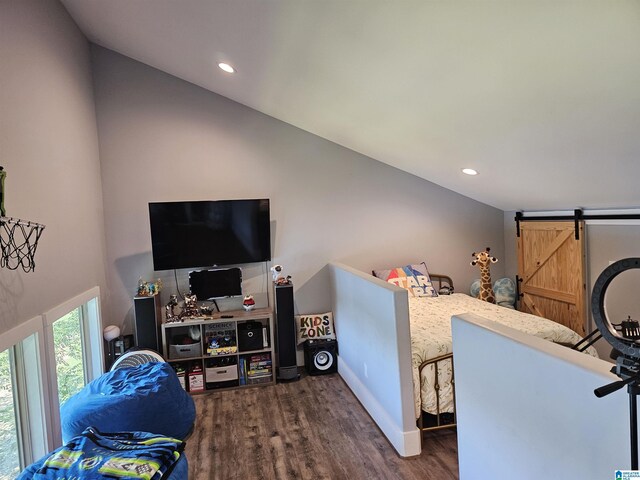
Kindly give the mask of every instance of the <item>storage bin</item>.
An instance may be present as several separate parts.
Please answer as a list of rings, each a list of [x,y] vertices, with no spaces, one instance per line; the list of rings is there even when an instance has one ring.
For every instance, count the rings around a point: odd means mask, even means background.
[[[234,364],[222,367],[207,367],[205,370],[205,381],[208,383],[229,381],[238,379],[238,366]]]
[[[251,385],[269,383],[273,381],[272,375],[267,375],[269,376],[265,376],[253,378],[249,377],[247,380],[247,385]]]
[[[198,357],[202,357],[202,349],[200,343],[194,343],[196,344],[182,345],[169,345],[169,358],[172,359]]]

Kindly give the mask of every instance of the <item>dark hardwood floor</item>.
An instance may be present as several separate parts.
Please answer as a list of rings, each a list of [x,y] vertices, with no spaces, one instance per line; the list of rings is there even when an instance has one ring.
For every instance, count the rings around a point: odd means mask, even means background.
[[[438,480],[458,478],[457,448],[455,431],[441,431],[426,435],[422,455],[411,458],[403,458],[398,455],[340,377],[335,374],[315,377],[304,376],[299,382],[281,383],[273,386],[208,393],[194,397],[197,411],[196,427],[187,442],[186,452],[189,464],[189,480],[235,480],[308,479],[354,480],[395,479]]]

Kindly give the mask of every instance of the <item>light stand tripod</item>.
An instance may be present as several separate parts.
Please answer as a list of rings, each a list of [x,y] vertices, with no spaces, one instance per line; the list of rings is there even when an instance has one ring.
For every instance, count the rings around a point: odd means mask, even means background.
[[[599,399],[614,392],[626,385],[629,398],[630,445],[631,453],[631,470],[638,470],[638,427],[637,404],[637,398],[640,393],[640,374],[637,370],[638,364],[633,365],[637,369],[633,370],[623,364],[627,360],[620,356],[617,366],[612,368],[612,372],[621,377],[623,379],[598,388],[594,390],[594,393]]]
[[[605,306],[605,293],[612,280],[621,273],[627,270],[640,268],[640,258],[625,258],[609,265],[600,275],[594,284],[591,301],[592,312],[594,321],[598,329],[604,338],[619,354],[612,372],[622,379],[594,390],[595,395],[600,398],[620,389],[626,385],[629,397],[629,409],[631,456],[631,470],[638,470],[638,434],[637,397],[640,392],[640,324],[629,317],[619,325],[612,324],[607,318]]]

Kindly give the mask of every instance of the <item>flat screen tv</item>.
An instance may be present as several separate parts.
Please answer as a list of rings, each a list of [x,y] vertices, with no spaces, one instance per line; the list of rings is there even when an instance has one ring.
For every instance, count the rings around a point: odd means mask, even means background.
[[[189,282],[190,292],[196,295],[197,299],[203,301],[227,297],[242,296],[242,273],[240,268],[226,268],[228,269],[198,270],[189,272]]]
[[[269,199],[251,199],[245,200],[167,202],[149,203],[149,209],[154,271],[240,264],[267,261],[271,260]]]

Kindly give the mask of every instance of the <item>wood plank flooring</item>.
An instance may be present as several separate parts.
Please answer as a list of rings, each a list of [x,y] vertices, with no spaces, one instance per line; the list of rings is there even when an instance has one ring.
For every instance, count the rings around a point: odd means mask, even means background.
[[[334,374],[314,377],[305,376],[298,382],[282,383],[272,386],[215,392],[194,396],[197,411],[196,426],[187,443],[186,451],[189,464],[189,480],[272,480],[306,479],[357,480],[394,479],[403,480],[458,479],[457,446],[455,431],[441,431],[426,435],[422,455],[407,459],[399,456],[340,377]]]

